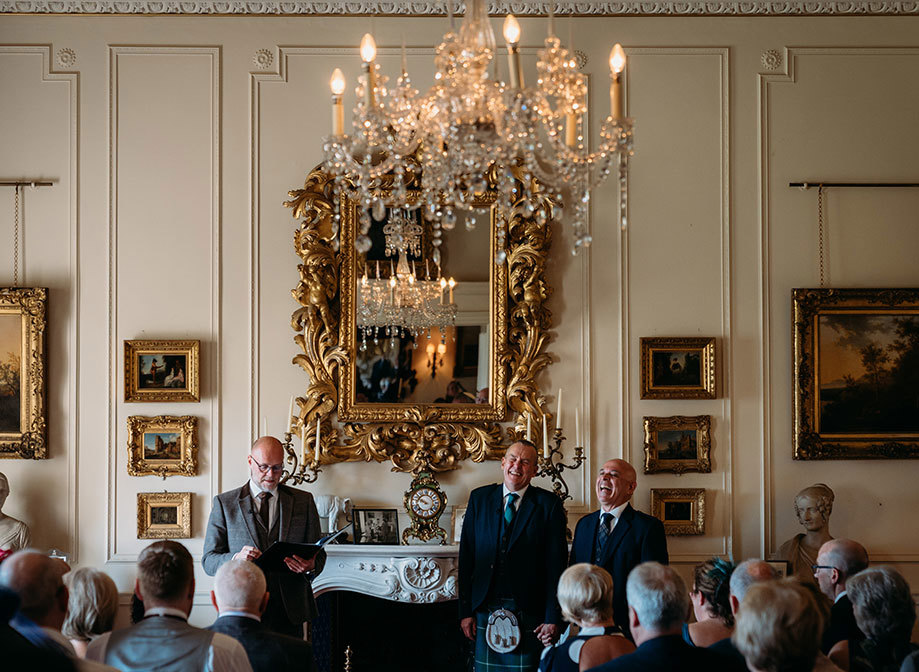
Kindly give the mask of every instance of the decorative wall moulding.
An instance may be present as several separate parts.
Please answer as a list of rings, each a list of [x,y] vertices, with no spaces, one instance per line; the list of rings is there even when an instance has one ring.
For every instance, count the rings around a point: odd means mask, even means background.
[[[0,13],[41,14],[123,14],[290,15],[360,15],[445,16],[444,2],[437,0],[292,0],[241,1],[207,0],[166,1],[154,0],[0,0]],[[649,15],[700,16],[919,15],[919,1],[900,1],[894,0],[742,1],[672,0],[650,1],[631,0],[618,2],[554,2],[556,15],[595,16]],[[494,16],[512,13],[519,15],[547,15],[549,3],[518,1],[489,2],[489,13]],[[464,12],[464,3],[455,2],[457,12]]]

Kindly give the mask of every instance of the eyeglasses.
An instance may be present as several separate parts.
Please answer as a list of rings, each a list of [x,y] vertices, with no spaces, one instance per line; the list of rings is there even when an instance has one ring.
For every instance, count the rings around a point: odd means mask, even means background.
[[[257,466],[260,473],[265,473],[270,470],[274,474],[280,474],[283,470],[283,465],[272,465],[262,464],[258,462],[255,458],[250,456],[252,460]]]
[[[813,564],[811,567],[814,574],[815,574],[818,570],[823,569],[833,570],[837,568],[831,566]]]

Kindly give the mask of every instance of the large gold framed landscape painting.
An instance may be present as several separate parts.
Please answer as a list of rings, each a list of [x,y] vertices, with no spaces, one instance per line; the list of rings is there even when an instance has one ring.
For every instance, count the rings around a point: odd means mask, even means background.
[[[45,338],[47,288],[0,288],[0,457],[38,459],[47,457],[45,408],[44,403],[45,371]]]
[[[821,459],[892,459],[919,458],[919,289],[793,289],[794,375],[794,458],[802,460]]]

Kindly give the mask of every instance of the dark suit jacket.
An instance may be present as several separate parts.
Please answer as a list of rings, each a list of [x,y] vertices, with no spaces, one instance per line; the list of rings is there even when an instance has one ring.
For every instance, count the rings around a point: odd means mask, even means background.
[[[732,668],[725,664],[726,658],[707,649],[690,646],[678,634],[659,637],[644,642],[632,653],[614,659],[598,667],[592,668],[587,672],[721,672]]]
[[[828,653],[834,644],[843,640],[854,640],[864,638],[856,623],[852,604],[847,595],[844,595],[832,605],[828,626],[822,638],[821,649],[824,654]]]
[[[561,615],[556,596],[558,580],[566,565],[566,520],[560,499],[553,493],[531,484],[519,504],[508,544],[507,561],[511,569],[512,593],[518,608],[534,617],[538,622],[561,624]],[[471,617],[476,610],[484,607],[491,585],[500,542],[503,510],[503,492],[502,483],[478,488],[471,493],[461,535],[458,574],[460,618]]]
[[[254,672],[278,672],[307,670],[315,672],[316,668],[311,645],[307,642],[270,631],[261,622],[242,616],[221,616],[207,629],[225,634],[239,641],[245,649]]]
[[[733,670],[736,672],[748,672],[748,668],[744,657],[733,643],[732,639],[728,637],[711,644],[707,649],[722,656],[726,659],[723,668],[726,672]]]
[[[255,516],[257,508],[253,506],[248,480],[244,486],[221,494],[215,497],[206,532],[202,562],[206,573],[212,577],[221,565],[228,560],[245,545],[259,547]],[[279,501],[279,540],[302,543],[314,543],[320,538],[321,532],[318,512],[311,493],[281,485],[278,487]],[[295,624],[314,619],[317,611],[309,577],[283,570],[268,578],[272,595],[278,590],[290,622]],[[326,555],[324,549],[316,555],[316,567],[312,575],[318,575],[324,567]],[[271,585],[276,581],[276,588]]]
[[[669,561],[663,524],[657,518],[637,511],[629,503],[623,511],[607,542],[602,554],[596,564],[610,572],[614,582],[613,607],[615,623],[628,632],[628,611],[625,586],[629,572],[637,565],[647,561],[656,561],[667,565]],[[571,551],[569,564],[585,562],[590,564],[598,530],[600,511],[596,511],[581,518],[576,527]]]

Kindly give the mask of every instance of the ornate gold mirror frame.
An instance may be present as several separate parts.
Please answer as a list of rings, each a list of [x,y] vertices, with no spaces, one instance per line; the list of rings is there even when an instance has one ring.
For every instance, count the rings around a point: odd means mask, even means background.
[[[322,465],[351,461],[391,461],[394,471],[415,473],[450,471],[462,460],[499,459],[509,443],[525,436],[528,414],[536,427],[541,420],[543,397],[536,384],[536,377],[551,360],[545,349],[552,318],[544,303],[551,292],[545,278],[545,265],[551,241],[551,219],[557,208],[553,198],[533,184],[536,202],[519,201],[507,217],[506,264],[493,264],[492,289],[493,403],[489,405],[397,404],[355,405],[351,383],[354,364],[355,332],[353,310],[356,265],[352,247],[357,207],[345,198],[338,205],[334,179],[319,166],[308,175],[303,188],[288,192],[291,199],[284,203],[300,223],[294,234],[300,280],[291,293],[300,306],[290,317],[295,341],[303,351],[292,359],[309,375],[306,396],[297,398],[298,410],[291,423],[306,438],[299,454],[288,446],[289,478],[295,483],[314,481]],[[509,410],[513,414],[511,426],[501,427]],[[335,410],[343,421],[338,428],[331,421]],[[337,213],[341,227],[332,227]],[[492,217],[503,216],[492,208]]]

